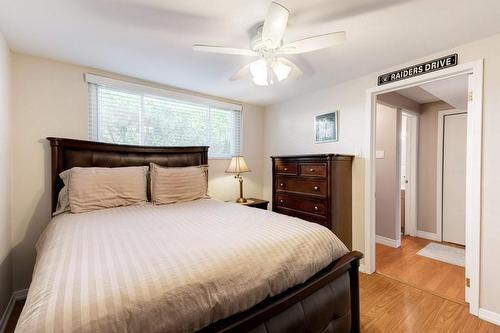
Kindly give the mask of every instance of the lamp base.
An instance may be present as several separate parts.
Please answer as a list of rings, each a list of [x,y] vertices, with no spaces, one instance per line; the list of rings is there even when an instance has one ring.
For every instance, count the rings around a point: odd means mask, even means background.
[[[246,203],[247,201],[247,199],[245,198],[240,197],[236,199],[236,203]]]

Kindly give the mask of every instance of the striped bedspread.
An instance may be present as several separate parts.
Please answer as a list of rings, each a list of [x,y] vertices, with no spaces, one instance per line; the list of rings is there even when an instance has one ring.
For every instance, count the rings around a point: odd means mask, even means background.
[[[53,219],[37,244],[37,261],[26,303],[18,322],[15,332],[191,332],[223,318],[247,309],[265,299],[304,281],[336,259],[347,253],[347,249],[331,231],[317,224],[259,209],[208,199],[160,206],[147,205],[105,209],[82,214],[63,214]]]

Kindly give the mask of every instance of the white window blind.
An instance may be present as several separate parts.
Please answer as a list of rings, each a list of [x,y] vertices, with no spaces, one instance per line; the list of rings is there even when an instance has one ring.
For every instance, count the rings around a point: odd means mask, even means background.
[[[87,74],[86,79],[89,85],[89,136],[92,140],[112,143],[154,146],[184,146],[209,145],[209,158],[225,158],[240,154],[241,142],[241,106],[189,95],[148,87]]]

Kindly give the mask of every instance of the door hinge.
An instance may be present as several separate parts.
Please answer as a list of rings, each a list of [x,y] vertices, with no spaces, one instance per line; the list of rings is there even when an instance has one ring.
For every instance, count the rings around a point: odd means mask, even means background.
[[[466,278],[465,281],[466,288],[467,286],[469,289],[470,285],[470,278]]]
[[[473,93],[474,92],[470,91],[468,93],[468,101],[473,101]]]

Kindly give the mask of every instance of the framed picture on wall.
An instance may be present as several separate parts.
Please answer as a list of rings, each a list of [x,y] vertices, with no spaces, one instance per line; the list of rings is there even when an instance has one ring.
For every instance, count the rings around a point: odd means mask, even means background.
[[[315,116],[315,121],[314,125],[315,133],[315,142],[318,143],[333,142],[338,141],[338,110],[333,112],[325,114]]]

